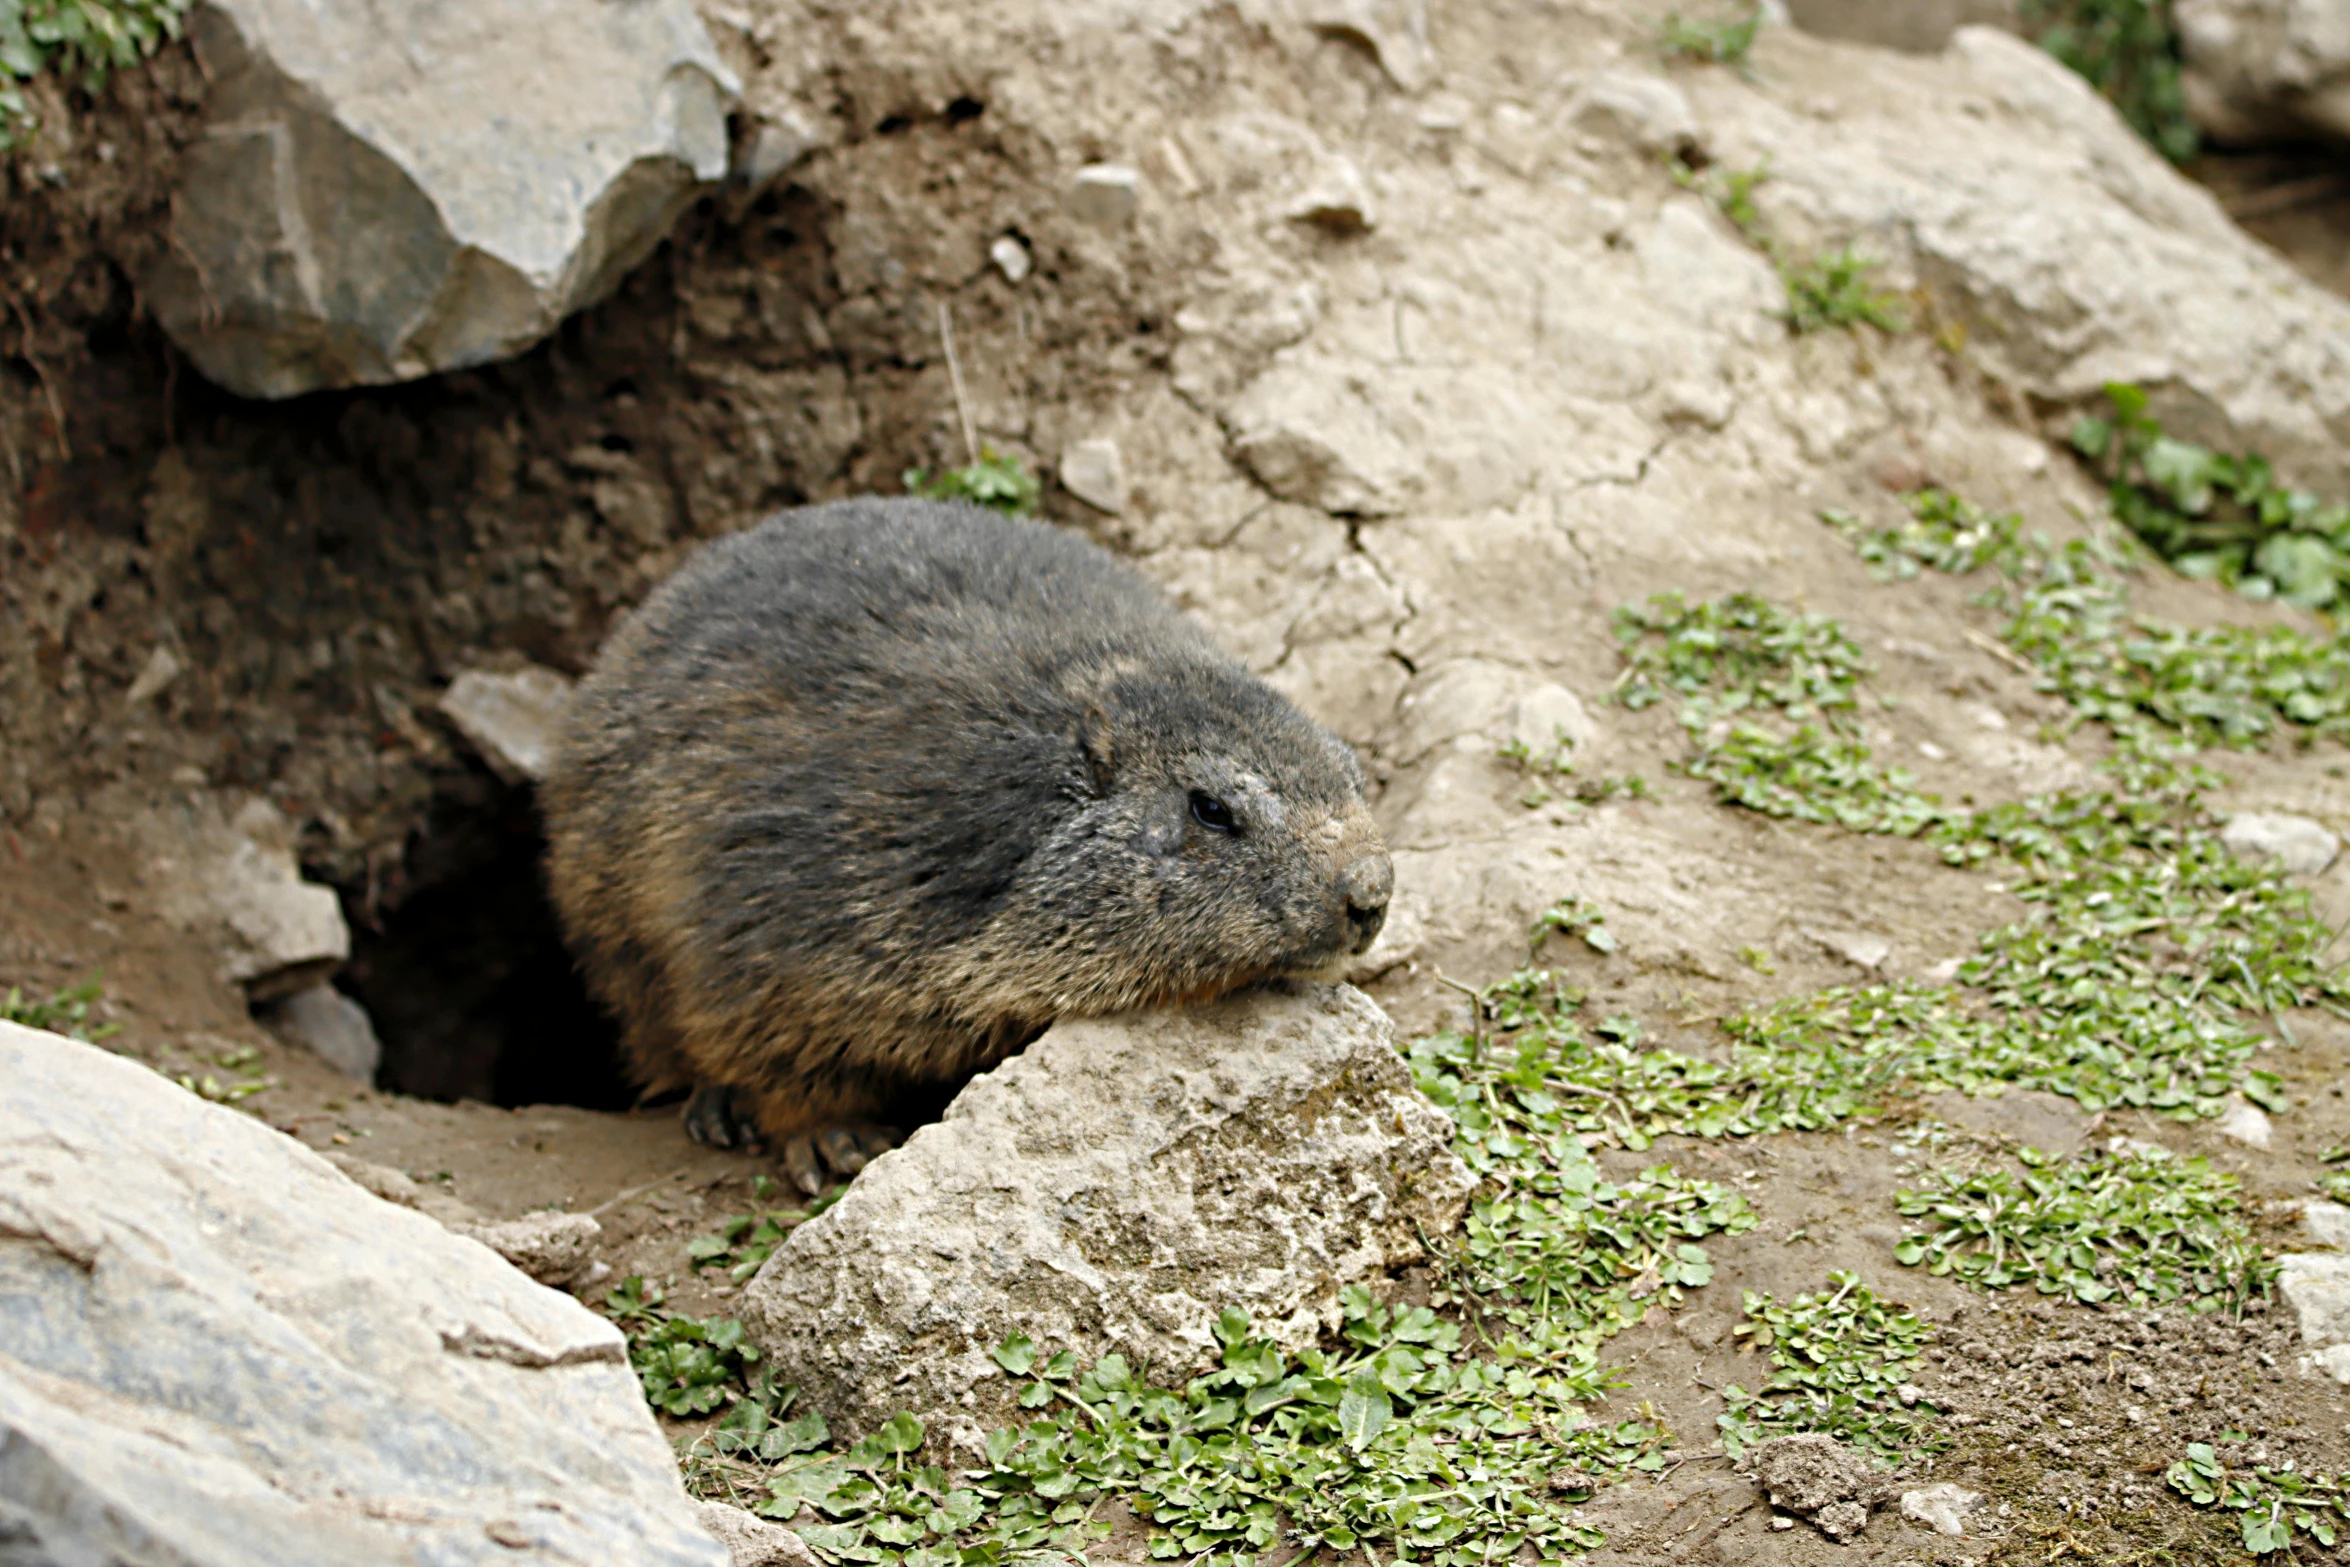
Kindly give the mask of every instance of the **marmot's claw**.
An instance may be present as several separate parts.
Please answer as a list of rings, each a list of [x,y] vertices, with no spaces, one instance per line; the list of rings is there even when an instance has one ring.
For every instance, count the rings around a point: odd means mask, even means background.
[[[825,1186],[822,1162],[818,1158],[814,1141],[808,1135],[795,1135],[784,1142],[781,1154],[782,1163],[794,1184],[811,1199],[821,1195]]]
[[[821,1131],[816,1138],[816,1146],[826,1164],[844,1180],[853,1179],[867,1164],[868,1156],[860,1144],[858,1133],[846,1127],[833,1127]]]
[[[898,1128],[866,1124],[826,1127],[816,1132],[793,1137],[784,1143],[780,1159],[794,1184],[811,1198],[819,1196],[832,1178],[844,1182],[853,1180],[872,1160],[902,1142],[903,1134]]]
[[[761,1141],[755,1124],[745,1112],[732,1088],[719,1084],[704,1084],[695,1089],[685,1108],[684,1124],[690,1138],[703,1146],[725,1149],[739,1148],[753,1153],[761,1151]]]

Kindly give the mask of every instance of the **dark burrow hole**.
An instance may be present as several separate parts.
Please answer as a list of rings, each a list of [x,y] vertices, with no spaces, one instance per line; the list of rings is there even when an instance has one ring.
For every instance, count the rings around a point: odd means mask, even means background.
[[[560,936],[543,877],[544,840],[531,791],[472,774],[442,789],[410,850],[391,906],[373,916],[351,907],[354,952],[337,983],[368,1010],[383,1048],[379,1088],[437,1100],[476,1099],[500,1105],[567,1104],[601,1110],[627,1109],[637,1097],[622,1073],[614,1025],[588,995]]]
[[[615,1024],[589,996],[561,936],[544,880],[545,841],[531,789],[505,786],[484,772],[445,781],[410,847],[397,882],[372,917],[348,889],[344,898],[354,950],[335,983],[367,1009],[383,1050],[375,1085],[385,1090],[438,1101],[477,1100],[504,1107],[561,1103],[602,1111],[627,1110],[639,1101],[623,1070]],[[936,1120],[962,1084],[909,1085],[893,1095],[877,1119],[907,1132]]]

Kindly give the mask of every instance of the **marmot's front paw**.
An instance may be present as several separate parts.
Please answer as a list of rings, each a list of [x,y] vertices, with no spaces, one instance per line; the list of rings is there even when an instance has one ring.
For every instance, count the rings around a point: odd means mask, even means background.
[[[860,1124],[854,1127],[835,1126],[785,1139],[780,1159],[795,1184],[811,1198],[820,1195],[827,1184],[826,1170],[842,1181],[850,1180],[875,1157],[902,1142],[902,1133],[896,1128]]]
[[[688,1137],[700,1145],[722,1149],[738,1149],[752,1153],[765,1153],[765,1143],[751,1114],[749,1097],[724,1084],[704,1084],[695,1088],[682,1113]]]

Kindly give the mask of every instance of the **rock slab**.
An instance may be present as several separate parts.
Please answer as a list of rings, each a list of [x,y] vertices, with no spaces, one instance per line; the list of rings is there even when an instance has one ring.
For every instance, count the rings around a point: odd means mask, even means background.
[[[1198,1009],[1059,1023],[1024,1053],[972,1081],[939,1121],[872,1163],[831,1210],[793,1231],[742,1295],[742,1318],[780,1376],[852,1434],[907,1409],[965,1442],[1014,1417],[1013,1392],[990,1352],[1014,1331],[1087,1363],[1114,1350],[1159,1377],[1182,1377],[1211,1358],[1216,1317],[1236,1307],[1290,1343],[1308,1342],[1335,1319],[1339,1290],[1422,1256],[1420,1237],[1456,1222],[1474,1181],[1450,1150],[1451,1122],[1413,1090],[1384,1013],[1353,988],[1302,985],[1257,991]]]
[[[2314,134],[2350,141],[2350,13],[2336,0],[2178,0],[2175,16],[2184,58],[2183,85],[2191,112],[2202,128],[2223,141],[2237,143],[2292,139]]]
[[[2324,825],[2308,817],[2288,813],[2246,812],[2230,816],[2222,830],[2222,843],[2239,858],[2267,858],[2275,861],[2288,875],[2317,875],[2329,867],[2339,853],[2339,841]]]
[[[2278,1291],[2285,1304],[2293,1310],[2306,1352],[2304,1362],[2329,1374],[2336,1382],[2350,1384],[2350,1257],[2336,1252],[2287,1254],[2279,1259]]]
[[[1927,1526],[1943,1536],[1965,1536],[1967,1518],[1984,1503],[1983,1495],[1949,1482],[1938,1483],[1903,1492],[1900,1497],[1900,1510],[1904,1517]]]
[[[210,796],[196,796],[152,811],[137,824],[144,874],[157,911],[207,942],[222,980],[243,986],[252,1002],[275,1000],[320,985],[350,953],[350,935],[334,890],[302,879],[291,824],[269,801],[254,796],[232,810]]]
[[[291,994],[268,1011],[264,1020],[282,1039],[312,1051],[324,1061],[358,1082],[372,1084],[381,1063],[381,1043],[364,1008],[329,984],[318,984]]]
[[[0,1023],[0,1346],[0,1510],[12,1562],[169,1562],[175,1567],[303,1567],[349,1562],[653,1564],[724,1567],[729,1553],[699,1525],[612,1325],[425,1218],[372,1198],[307,1149],[244,1115],[204,1102],[137,1064],[53,1035]]]
[[[142,282],[157,319],[209,379],[245,397],[281,398],[326,388],[394,382],[509,357],[545,337],[564,316],[601,298],[662,239],[693,196],[728,173],[727,112],[738,86],[687,0],[432,0],[385,10],[353,0],[211,0],[193,11],[189,29],[209,81],[204,132],[181,158],[170,242]]]
[[[508,784],[536,783],[546,777],[574,691],[574,682],[561,672],[534,665],[511,671],[466,671],[453,680],[438,702],[441,709],[492,770]]]

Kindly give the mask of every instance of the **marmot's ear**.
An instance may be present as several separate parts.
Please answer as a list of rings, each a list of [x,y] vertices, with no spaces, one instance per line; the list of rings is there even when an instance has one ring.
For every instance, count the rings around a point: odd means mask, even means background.
[[[1115,775],[1115,754],[1111,720],[1105,708],[1098,702],[1088,706],[1080,722],[1079,741],[1091,787],[1096,797],[1106,797],[1111,791]]]

